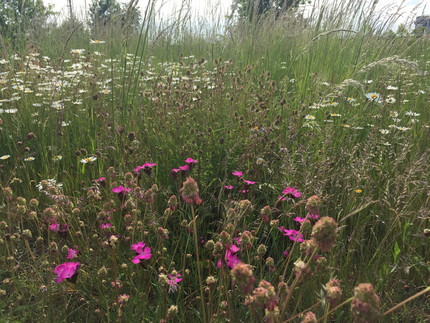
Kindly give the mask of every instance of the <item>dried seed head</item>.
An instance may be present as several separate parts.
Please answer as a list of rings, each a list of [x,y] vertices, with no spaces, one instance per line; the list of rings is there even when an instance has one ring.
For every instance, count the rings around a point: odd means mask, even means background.
[[[354,290],[354,298],[351,305],[351,311],[354,318],[354,322],[358,323],[373,322],[378,322],[380,317],[380,302],[379,298],[374,291],[373,285],[368,283],[364,283],[358,285]]]
[[[338,225],[334,219],[330,217],[322,217],[314,226],[312,232],[312,238],[318,246],[319,249],[324,252],[329,251],[335,243],[336,237],[336,231]]]

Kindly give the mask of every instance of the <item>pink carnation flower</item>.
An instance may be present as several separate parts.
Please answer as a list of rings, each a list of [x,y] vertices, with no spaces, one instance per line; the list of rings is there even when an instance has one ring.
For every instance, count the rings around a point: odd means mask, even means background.
[[[75,259],[73,258],[77,257],[78,251],[71,248],[69,248],[68,253],[67,259]]]
[[[113,188],[112,191],[117,194],[121,194],[125,195],[132,190],[130,189],[132,188],[125,188],[124,186],[120,185],[120,186]]]
[[[137,244],[133,244],[131,247],[132,250],[135,250],[136,254],[135,258],[131,261],[135,264],[141,263],[139,262],[142,260],[147,260],[151,258],[151,256],[152,256],[150,247],[145,246],[146,244],[142,242],[138,242]]]
[[[54,223],[49,226],[49,227],[51,231],[58,232],[60,228],[60,224],[56,223]]]
[[[278,197],[278,201],[279,200],[285,201],[286,199],[287,198],[283,197],[285,195],[291,198],[297,198],[301,197],[301,192],[298,191],[294,188],[290,187],[286,187],[283,191],[282,193],[283,195]]]
[[[198,163],[196,162],[198,161],[191,158],[187,158],[185,161],[185,163],[189,164],[190,165]]]
[[[232,175],[239,177],[241,177],[243,173],[240,171],[235,171],[231,173],[233,174]]]
[[[66,262],[60,265],[59,265],[54,269],[54,273],[57,274],[57,283],[61,283],[64,279],[71,278],[76,274],[80,267],[80,263],[79,262],[73,263],[75,262]]]

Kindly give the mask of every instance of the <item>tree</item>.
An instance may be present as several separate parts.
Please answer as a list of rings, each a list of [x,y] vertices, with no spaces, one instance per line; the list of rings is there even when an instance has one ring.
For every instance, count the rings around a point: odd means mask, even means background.
[[[89,9],[90,17],[90,25],[93,33],[97,34],[100,30],[100,28],[103,28],[112,23],[119,23],[122,27],[126,26],[131,26],[137,29],[139,25],[141,16],[140,12],[137,7],[138,0],[132,0],[127,4],[122,4],[122,5],[115,0],[93,0],[93,1]]]
[[[234,5],[239,18],[243,19],[247,18],[250,22],[254,21],[258,21],[260,17],[270,11],[274,12],[276,18],[289,9],[297,6],[306,2],[305,0],[235,0]]]
[[[46,6],[44,5],[42,0],[35,0],[31,1],[25,0],[0,0],[0,36],[6,41],[10,41],[14,46],[23,42],[28,35],[31,29],[36,29],[46,23],[47,19],[53,14],[52,5]]]

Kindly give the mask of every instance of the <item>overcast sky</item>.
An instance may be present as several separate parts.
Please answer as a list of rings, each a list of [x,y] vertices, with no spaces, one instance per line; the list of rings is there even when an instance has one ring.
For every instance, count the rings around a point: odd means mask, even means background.
[[[182,2],[188,3],[190,4],[193,15],[207,16],[209,12],[216,12],[223,16],[229,13],[232,0],[158,0],[156,3],[157,8],[162,8],[157,10],[162,16],[166,17],[170,16],[180,7]],[[384,8],[383,12],[387,14],[396,12],[399,6],[402,5],[402,15],[397,24],[411,22],[412,16],[424,14],[430,15],[430,0],[379,0],[378,7],[380,9]],[[61,17],[66,17],[68,13],[67,6],[67,0],[42,0],[47,4],[53,4],[55,11],[59,12]],[[74,7],[75,15],[81,18],[85,17],[85,12],[84,8],[89,6],[93,0],[72,0],[73,5]],[[139,7],[143,10],[146,6],[149,0],[139,0]],[[318,3],[318,0],[313,0],[312,3]],[[359,1],[373,1],[371,0],[356,0]],[[120,1],[123,3],[128,2],[125,0]],[[409,16],[410,20],[406,20]]]

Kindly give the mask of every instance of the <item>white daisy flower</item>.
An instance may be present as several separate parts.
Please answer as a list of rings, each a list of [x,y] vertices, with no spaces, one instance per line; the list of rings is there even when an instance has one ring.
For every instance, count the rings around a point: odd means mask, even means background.
[[[86,164],[90,162],[93,162],[97,160],[97,157],[91,156],[80,160],[81,163]]]

